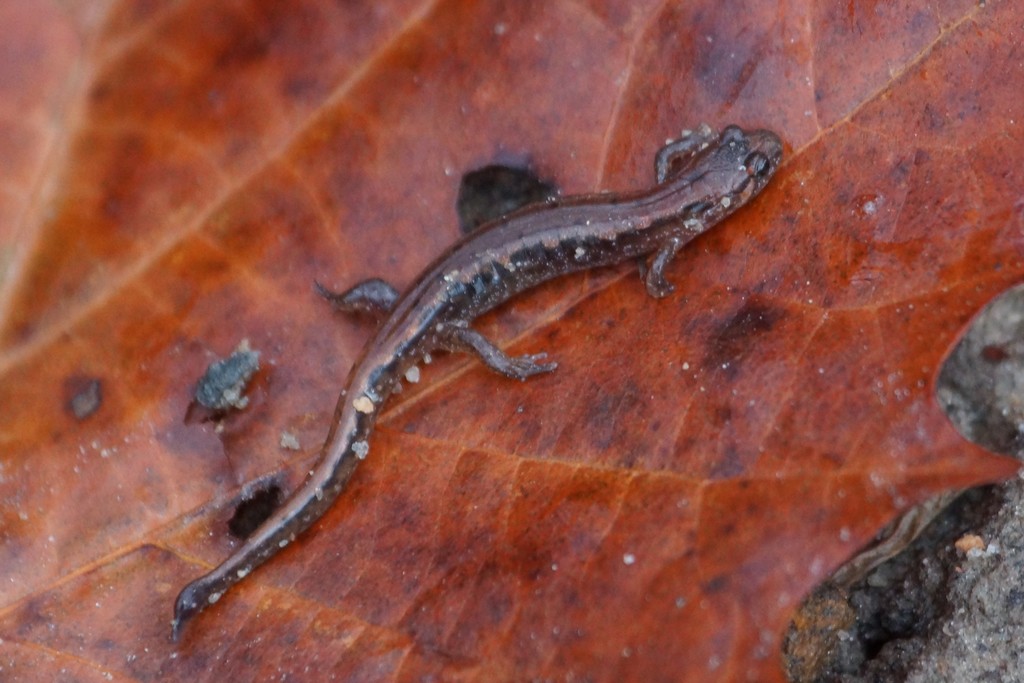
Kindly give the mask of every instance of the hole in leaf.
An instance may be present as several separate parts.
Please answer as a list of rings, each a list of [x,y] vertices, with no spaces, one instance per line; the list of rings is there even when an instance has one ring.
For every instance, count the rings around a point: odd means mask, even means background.
[[[902,551],[846,583],[837,580],[846,567],[807,598],[791,624],[783,650],[790,681],[872,680],[881,681],[905,680],[929,650],[941,652],[944,634],[948,634],[957,613],[968,613],[979,600],[987,605],[1015,600],[1012,586],[1003,599],[980,572],[969,584],[963,581],[974,560],[958,547],[958,541],[980,533],[983,546],[978,552],[991,558],[1000,556],[1000,530],[989,521],[1007,514],[1002,506],[1011,506],[1013,489],[992,486],[936,497],[908,511],[891,529],[931,506],[934,518],[921,524],[920,536],[910,536]],[[990,450],[1019,458],[1024,448],[1024,285],[1008,289],[979,312],[940,368],[936,384],[936,398],[955,427],[967,439]],[[992,612],[976,619],[999,622]]]
[[[282,489],[276,484],[270,484],[264,488],[258,489],[237,505],[235,512],[228,524],[230,533],[237,538],[243,539],[248,537],[261,524],[279,507],[282,501]]]
[[[467,173],[463,176],[456,203],[456,208],[462,233],[468,234],[484,224],[502,217],[530,204],[550,201],[558,195],[557,186],[538,178],[532,170],[502,165],[489,165]]]
[[[990,302],[971,323],[969,328],[948,357],[939,374],[937,384],[937,399],[956,428],[969,440],[991,450],[1014,456],[1024,448],[1024,284],[1008,290]]]

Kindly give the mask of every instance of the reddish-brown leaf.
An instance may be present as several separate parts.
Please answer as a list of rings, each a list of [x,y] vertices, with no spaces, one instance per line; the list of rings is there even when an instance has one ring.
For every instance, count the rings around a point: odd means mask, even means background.
[[[935,372],[963,325],[990,297],[1024,275],[1022,228],[1022,9],[1009,2],[846,3],[580,2],[69,2],[6,1],[0,13],[0,496],[2,591],[0,664],[8,680],[422,679],[780,680],[780,633],[799,598],[899,511],[934,492],[1005,477],[1015,466],[962,441],[932,399]],[[196,620],[178,646],[167,641],[175,591],[231,552],[226,525],[246,483],[273,476],[289,491],[314,460],[347,370],[372,327],[331,313],[313,293],[314,278],[340,288],[380,275],[402,287],[458,234],[452,204],[461,173],[497,159],[526,159],[567,193],[649,186],[653,153],[665,139],[701,121],[771,127],[789,144],[785,167],[755,204],[689,247],[670,269],[678,294],[659,302],[648,297],[630,266],[555,281],[487,316],[479,327],[516,352],[548,351],[561,363],[557,372],[522,383],[505,381],[467,358],[444,358],[388,409],[352,485],[321,523]],[[186,419],[193,387],[208,365],[245,339],[263,355],[247,407],[217,424]],[[283,431],[298,437],[300,452],[279,448]]]

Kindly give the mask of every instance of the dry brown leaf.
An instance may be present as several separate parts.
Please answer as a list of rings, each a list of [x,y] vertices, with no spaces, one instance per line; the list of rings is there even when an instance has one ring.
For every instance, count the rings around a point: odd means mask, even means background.
[[[780,680],[780,634],[800,597],[900,511],[936,491],[1007,477],[1016,466],[965,443],[932,398],[935,371],[966,320],[996,293],[1023,275],[1020,6],[1010,2],[814,3],[592,3],[44,2],[8,0],[0,10],[0,475],[3,587],[0,662],[8,680],[374,680],[391,679]],[[368,458],[337,505],[317,526],[199,618],[177,647],[167,641],[173,595],[232,550],[226,526],[245,484],[273,475],[289,490],[316,457],[340,386],[371,326],[335,315],[312,292],[314,278],[341,288],[375,275],[404,286],[458,234],[452,207],[461,173],[499,158],[526,159],[568,193],[649,186],[653,154],[666,138],[701,121],[771,127],[789,144],[786,166],[756,203],[688,248],[669,271],[678,293],[663,302],[647,297],[631,266],[555,281],[484,318],[480,327],[517,353],[548,351],[561,363],[556,374],[509,383],[467,358],[445,358],[385,413]],[[196,379],[244,338],[263,355],[248,407],[215,426],[185,419]],[[300,452],[279,448],[283,431],[298,437]]]

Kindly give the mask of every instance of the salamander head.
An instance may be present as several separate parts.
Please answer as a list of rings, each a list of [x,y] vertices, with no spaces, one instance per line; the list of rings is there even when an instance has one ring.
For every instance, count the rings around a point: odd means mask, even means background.
[[[696,200],[684,208],[682,219],[694,218],[704,225],[711,225],[726,217],[759,193],[774,175],[782,158],[782,141],[773,133],[766,130],[745,131],[738,126],[730,125],[723,129],[717,139],[695,154],[686,166],[671,178],[669,183],[688,183],[690,197]]]
[[[782,141],[770,130],[755,130],[747,132],[736,126],[726,126],[719,137],[719,142],[708,161],[708,180],[718,185],[720,198],[728,198],[723,216],[752,200],[772,178],[782,158]]]

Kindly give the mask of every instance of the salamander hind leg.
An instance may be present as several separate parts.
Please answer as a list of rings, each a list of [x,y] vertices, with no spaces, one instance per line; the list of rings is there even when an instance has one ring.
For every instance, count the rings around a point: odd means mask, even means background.
[[[349,313],[363,313],[376,315],[385,314],[392,310],[399,296],[397,290],[388,283],[376,278],[363,281],[343,292],[337,293],[327,289],[318,282],[314,283],[318,293],[333,305],[335,309]]]
[[[664,276],[665,270],[684,243],[682,237],[669,237],[651,259],[649,265],[645,268],[641,268],[641,276],[645,283],[647,291],[652,297],[662,298],[674,292],[674,287]]]
[[[445,347],[453,351],[461,351],[474,353],[491,369],[510,378],[522,380],[534,375],[550,372],[557,368],[557,362],[539,362],[546,358],[546,353],[510,357],[502,351],[480,333],[465,326],[451,327],[451,332],[443,342]]]
[[[663,183],[670,177],[686,166],[689,161],[699,152],[717,139],[717,133],[706,124],[702,123],[696,130],[684,131],[679,139],[669,142],[658,151],[655,158],[656,179],[659,184]]]

